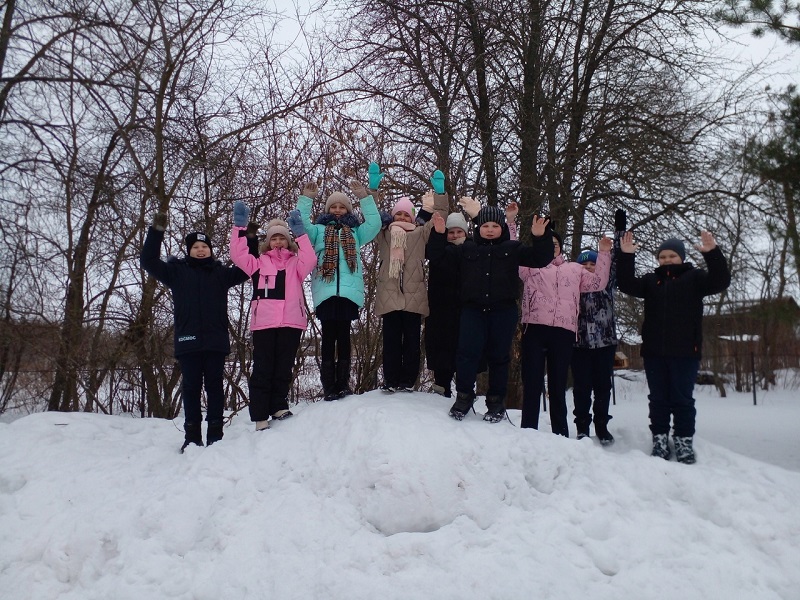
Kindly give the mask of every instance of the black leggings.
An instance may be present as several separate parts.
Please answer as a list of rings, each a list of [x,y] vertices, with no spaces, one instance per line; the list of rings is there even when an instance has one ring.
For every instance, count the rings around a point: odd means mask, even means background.
[[[339,360],[345,359],[349,360],[351,351],[350,329],[351,323],[349,320],[321,320],[321,327],[322,334],[321,347],[321,359],[324,364],[326,362],[335,363],[338,355]]]

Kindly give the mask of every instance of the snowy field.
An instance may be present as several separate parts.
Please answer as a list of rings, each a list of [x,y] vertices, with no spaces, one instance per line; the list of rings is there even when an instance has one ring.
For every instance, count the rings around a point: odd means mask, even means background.
[[[617,401],[610,426],[617,444],[604,449],[594,439],[579,441],[552,436],[545,415],[540,432],[484,423],[472,414],[460,424],[446,416],[451,401],[425,393],[385,395],[378,391],[332,403],[300,404],[295,417],[257,434],[243,414],[235,419],[218,445],[177,453],[183,436],[178,422],[78,413],[35,414],[0,424],[0,595],[4,600],[297,599],[665,599],[800,599],[800,395],[796,390],[760,392],[757,407],[748,393],[720,399],[711,387],[698,388],[697,464],[691,466],[651,458],[645,387],[641,373],[625,373],[617,381]]]

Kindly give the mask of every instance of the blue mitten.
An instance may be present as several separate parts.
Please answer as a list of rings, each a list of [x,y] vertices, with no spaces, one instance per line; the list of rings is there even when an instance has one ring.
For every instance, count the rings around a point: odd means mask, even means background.
[[[385,211],[380,211],[381,222],[383,228],[388,227],[394,220],[393,216],[389,213]]]
[[[296,239],[306,233],[300,211],[295,209],[289,212],[288,215],[287,223],[291,232]]]
[[[377,190],[383,177],[384,177],[384,173],[381,173],[379,165],[375,162],[371,162],[369,166],[368,174],[369,182],[369,189],[373,190]]]
[[[430,180],[433,187],[435,193],[440,195],[445,193],[445,177],[442,171],[437,169],[434,172]]]
[[[233,216],[234,221],[234,225],[238,227],[246,227],[249,221],[250,209],[244,202],[240,201],[236,201],[234,205]]]

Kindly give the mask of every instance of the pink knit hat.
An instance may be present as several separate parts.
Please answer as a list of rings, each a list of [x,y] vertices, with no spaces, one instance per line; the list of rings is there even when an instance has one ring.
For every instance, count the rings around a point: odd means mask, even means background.
[[[397,202],[394,206],[391,211],[391,215],[395,216],[397,212],[402,211],[407,212],[413,218],[415,214],[414,207],[409,197],[403,195]]]

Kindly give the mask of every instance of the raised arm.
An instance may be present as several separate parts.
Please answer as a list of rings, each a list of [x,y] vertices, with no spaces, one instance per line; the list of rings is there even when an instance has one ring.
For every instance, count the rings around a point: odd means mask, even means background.
[[[731,274],[724,256],[718,247],[712,234],[707,231],[701,231],[701,243],[694,246],[695,248],[702,253],[707,266],[708,272],[704,286],[703,295],[710,295],[722,292],[729,287],[731,280]]]
[[[151,226],[148,230],[140,255],[140,266],[150,275],[165,285],[170,286],[174,279],[174,269],[170,267],[167,263],[161,260],[159,256],[161,245],[163,242],[165,229],[167,224],[167,215],[163,213],[157,213],[154,218]]]

